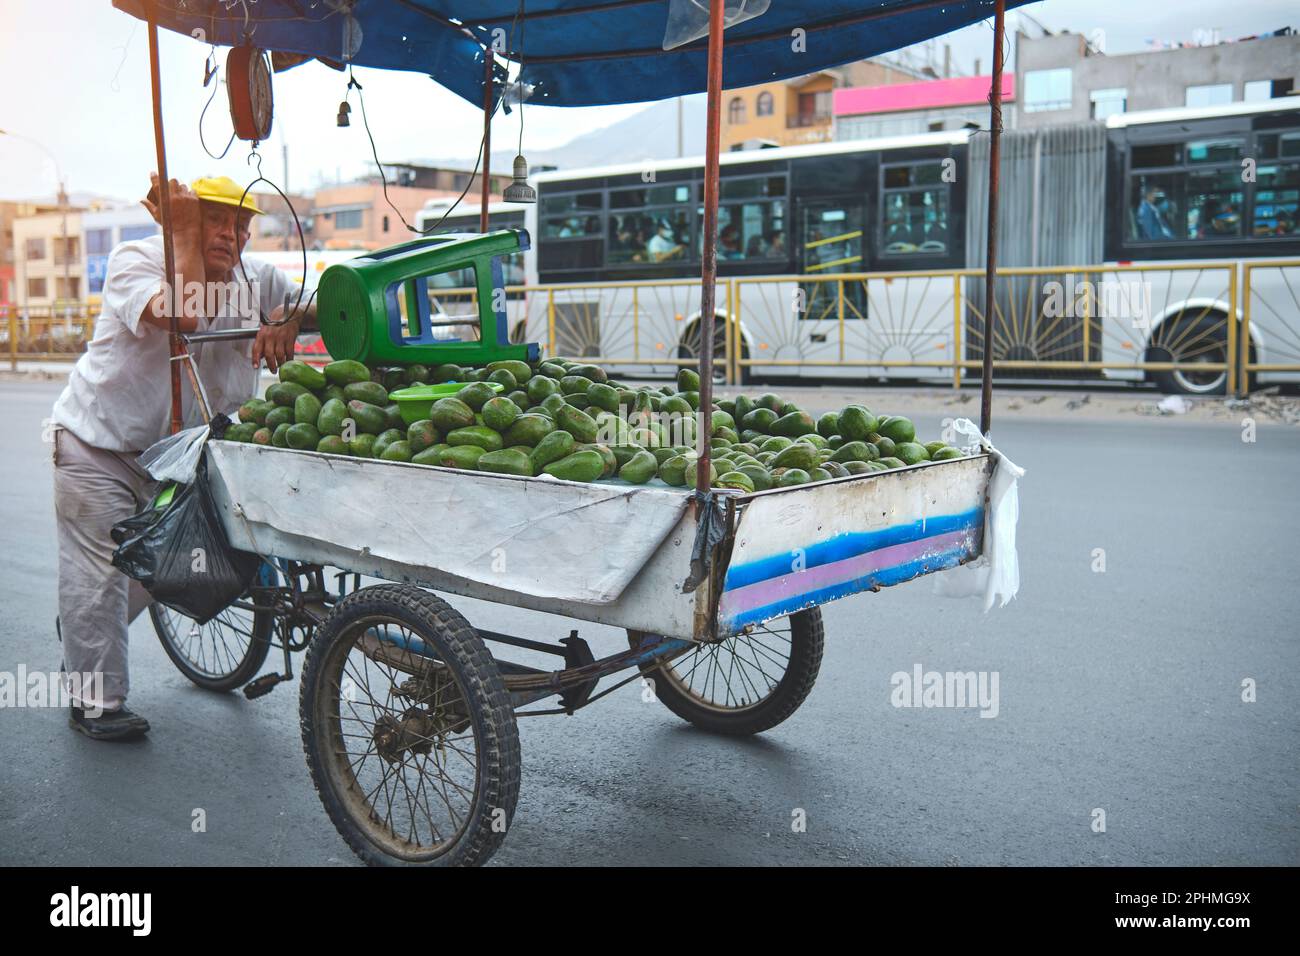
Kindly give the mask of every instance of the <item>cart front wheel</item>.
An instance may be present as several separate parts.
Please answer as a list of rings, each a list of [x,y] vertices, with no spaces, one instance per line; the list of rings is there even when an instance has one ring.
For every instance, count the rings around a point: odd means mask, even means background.
[[[339,602],[313,638],[304,663],[300,702],[300,722],[309,770],[325,809],[345,841],[362,860],[373,865],[476,865],[488,859],[504,838],[516,807],[520,775],[519,739],[510,695],[486,646],[464,617],[436,596],[412,586],[382,585],[357,590]]]
[[[823,654],[824,634],[820,610],[814,608],[762,624],[717,644],[702,644],[669,661],[640,668],[660,701],[680,718],[711,732],[741,736],[762,732],[778,725],[794,713],[810,693],[817,676]],[[641,632],[628,631],[630,646],[638,648],[646,635]]]

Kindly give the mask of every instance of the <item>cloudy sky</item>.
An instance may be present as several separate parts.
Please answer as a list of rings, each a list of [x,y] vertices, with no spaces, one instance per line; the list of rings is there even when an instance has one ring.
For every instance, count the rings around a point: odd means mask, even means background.
[[[145,191],[154,156],[149,98],[146,31],[142,23],[112,8],[109,0],[0,0],[0,128],[39,142],[56,157],[71,190],[135,199]],[[1104,31],[1110,53],[1140,51],[1149,38],[1189,42],[1197,29],[1217,29],[1228,38],[1300,24],[1293,0],[1186,0],[1177,4],[1117,0],[1045,0],[1024,10],[1052,30]],[[359,120],[346,130],[335,127],[335,115],[347,81],[341,75],[314,62],[275,77],[276,123],[271,142],[263,144],[265,174],[283,186],[282,144],[289,144],[289,186],[298,191],[364,171],[371,153]],[[472,106],[422,76],[358,69],[373,133],[384,160],[423,157],[460,157],[472,165],[481,135],[481,116]],[[201,88],[206,46],[163,30],[161,42],[168,155],[173,175],[188,178],[221,172],[243,182],[250,178],[247,145],[237,141],[223,161],[209,159],[200,143],[198,117],[211,90]],[[629,115],[641,105],[581,109],[529,108],[524,147],[549,148]],[[54,194],[54,165],[40,148],[10,136],[0,136],[0,199]],[[989,70],[991,27],[983,23],[938,40],[936,54],[951,42],[957,67],[969,74],[978,56]],[[203,127],[208,147],[219,154],[231,132],[221,89]],[[494,121],[493,143],[518,136],[517,114]]]

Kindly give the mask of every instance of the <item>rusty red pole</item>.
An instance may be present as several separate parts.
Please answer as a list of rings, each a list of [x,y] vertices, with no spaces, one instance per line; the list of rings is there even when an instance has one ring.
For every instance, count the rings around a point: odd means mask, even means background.
[[[719,191],[720,110],[723,49],[723,17],[725,0],[711,0],[707,62],[707,123],[703,202],[703,234],[699,374],[699,462],[695,488],[702,493],[709,489],[711,450],[711,412],[713,384],[714,326],[715,291],[717,268],[717,219]]]
[[[993,71],[990,95],[990,136],[988,202],[988,223],[985,280],[985,312],[982,375],[981,416],[980,432],[988,436],[991,426],[993,332],[995,312],[995,294],[999,177],[1000,169],[1000,134],[1002,127],[1002,78],[1004,63],[1004,34],[1005,0],[997,0],[995,13]]]
[[[484,126],[480,218],[480,234],[488,233],[490,184],[490,126],[493,109],[493,76],[494,56],[493,51],[490,46],[485,52]]]
[[[165,275],[165,301],[170,323],[170,369],[172,405],[171,414],[171,430],[173,434],[183,428],[180,357],[186,351],[181,339],[176,307],[180,301],[180,291],[177,287],[170,201],[170,183],[167,169],[162,106],[157,24],[151,17],[148,21],[148,43],[150,62],[150,75],[157,170],[159,179],[159,206],[163,243]]]

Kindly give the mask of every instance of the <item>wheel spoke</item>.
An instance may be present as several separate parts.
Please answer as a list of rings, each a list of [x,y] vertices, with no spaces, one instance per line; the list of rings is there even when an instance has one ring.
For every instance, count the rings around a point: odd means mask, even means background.
[[[701,706],[725,712],[736,712],[755,707],[774,694],[788,669],[793,648],[793,630],[787,618],[777,622],[772,622],[715,644],[698,646],[687,654],[659,665],[659,674]]]
[[[332,736],[338,755],[338,766],[376,826],[407,848],[401,852],[423,854],[446,847],[466,826],[478,792],[479,755],[472,725],[454,734],[451,730],[467,720],[470,710],[455,673],[442,659],[409,651],[416,639],[431,647],[431,640],[392,620],[354,628],[339,656],[338,678],[331,686],[337,717]],[[377,657],[360,642],[375,642],[384,652]],[[344,679],[351,684],[347,696],[342,692]]]

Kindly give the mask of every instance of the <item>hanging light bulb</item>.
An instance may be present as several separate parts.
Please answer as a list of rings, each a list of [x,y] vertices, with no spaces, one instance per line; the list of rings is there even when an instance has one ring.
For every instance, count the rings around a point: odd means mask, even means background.
[[[350,127],[350,122],[349,116],[350,112],[350,104],[345,100],[340,103],[337,116],[337,127]]]
[[[513,161],[513,182],[503,191],[503,198],[504,202],[521,203],[536,203],[537,197],[536,190],[527,183],[528,165],[524,155],[518,154]]]

